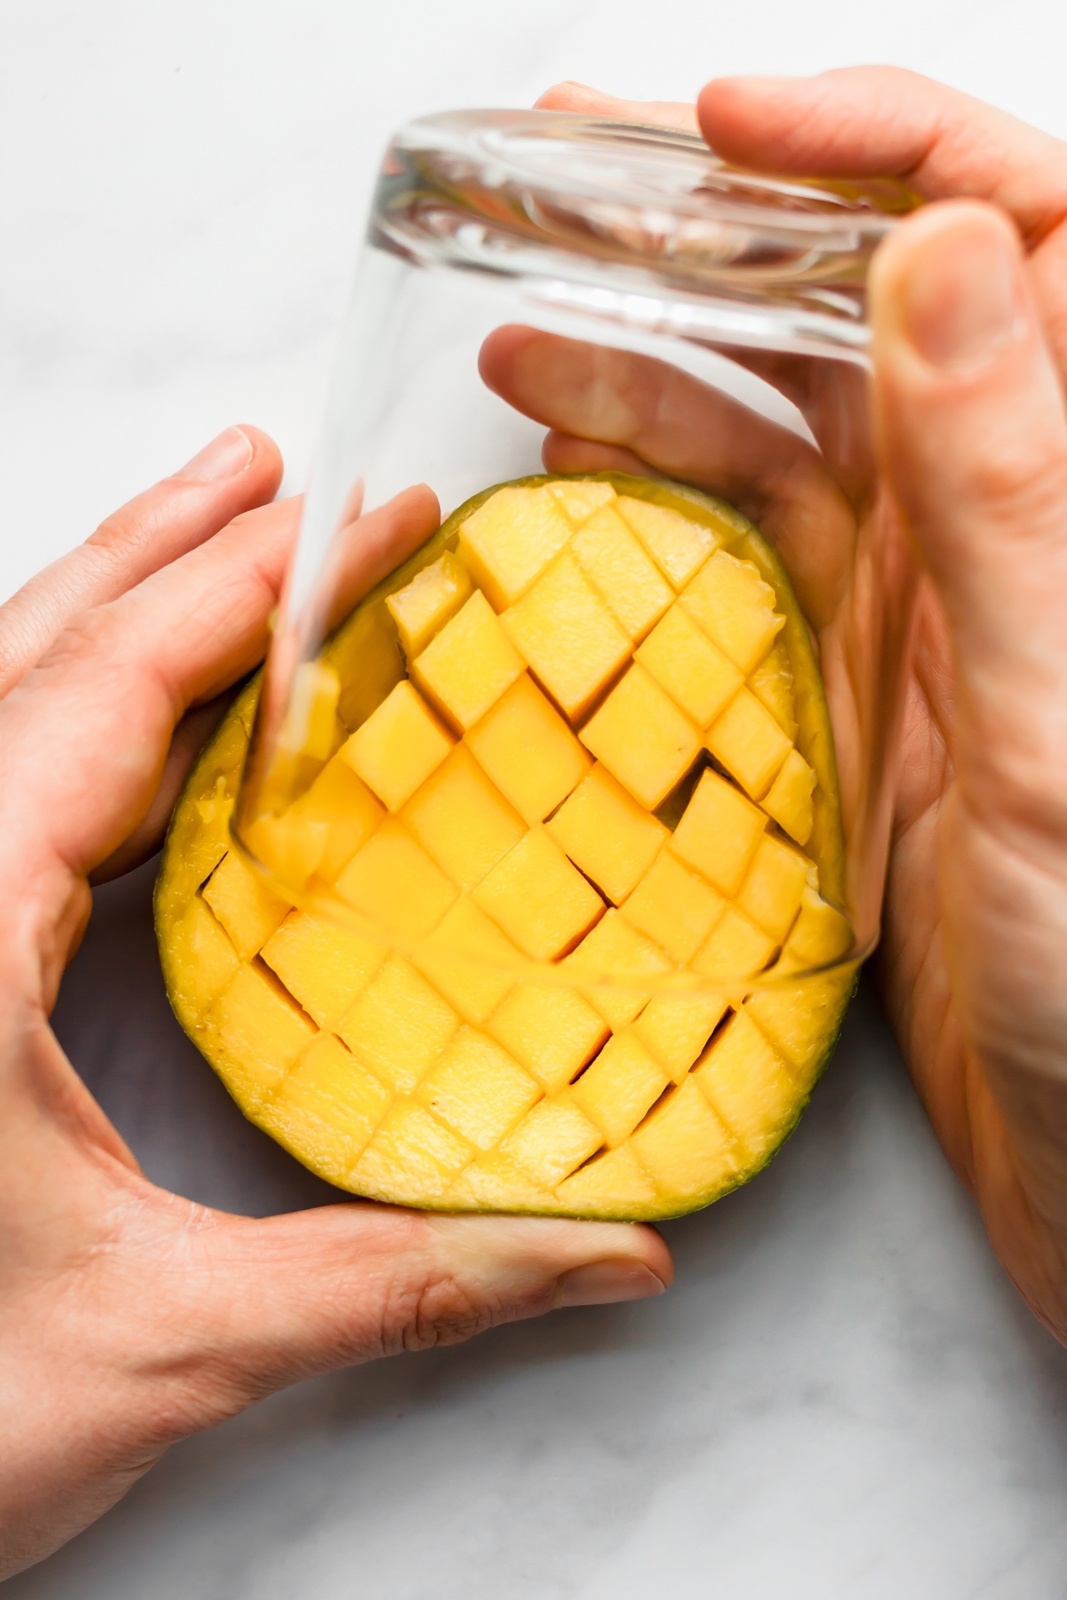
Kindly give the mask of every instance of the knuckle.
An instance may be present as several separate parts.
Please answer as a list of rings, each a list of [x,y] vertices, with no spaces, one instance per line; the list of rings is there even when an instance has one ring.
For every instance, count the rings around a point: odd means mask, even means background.
[[[971,468],[971,492],[976,502],[986,508],[997,520],[1024,521],[1035,531],[1044,532],[1051,524],[1061,528],[1067,496],[1067,461],[1049,449],[1047,441],[1039,436],[1013,431],[1010,435],[991,438],[976,455]]]
[[[981,449],[975,452],[971,466],[972,486],[977,498],[987,503],[1015,502],[1019,497],[1031,494],[1043,475],[1044,461],[1032,438],[1013,433],[986,438]]]
[[[107,515],[85,542],[82,549],[121,567],[145,549],[153,546],[181,516],[196,507],[196,485],[173,474]]]
[[[383,1303],[382,1320],[382,1354],[423,1350],[464,1341],[483,1331],[500,1319],[500,1311],[491,1301],[475,1293],[456,1273],[441,1271],[421,1280],[396,1281],[391,1285]]]
[[[115,657],[124,653],[125,645],[124,630],[112,609],[106,605],[81,612],[70,619],[42,657],[39,665],[42,670],[55,671],[90,660]]]
[[[133,547],[143,544],[150,532],[148,520],[143,513],[137,514],[128,507],[123,507],[106,517],[88,538],[83,548],[106,555],[126,554]]]
[[[87,610],[71,617],[41,657],[27,680],[46,692],[63,685],[91,692],[96,702],[111,694],[127,698],[135,681],[138,695],[146,705],[152,696],[162,697],[175,719],[180,711],[172,685],[157,667],[151,648],[147,648],[143,633],[111,603]]]

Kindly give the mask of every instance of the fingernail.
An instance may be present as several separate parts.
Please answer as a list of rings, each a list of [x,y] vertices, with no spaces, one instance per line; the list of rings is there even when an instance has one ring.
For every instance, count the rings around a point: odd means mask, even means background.
[[[741,85],[747,91],[759,93],[770,93],[803,80],[806,75],[800,74],[728,74],[713,80],[707,86],[709,90],[721,84]]]
[[[1023,299],[1017,256],[1004,232],[994,219],[972,216],[932,230],[912,252],[901,300],[903,330],[918,353],[932,366],[961,372],[979,368],[993,359],[1024,327]]]
[[[655,1274],[641,1264],[625,1260],[603,1260],[572,1269],[561,1276],[557,1283],[557,1304],[561,1307],[604,1304],[645,1298],[663,1293],[665,1285]]]
[[[181,479],[202,482],[216,482],[235,475],[244,470],[252,460],[254,448],[248,436],[239,427],[229,427],[194,456],[175,476]]]

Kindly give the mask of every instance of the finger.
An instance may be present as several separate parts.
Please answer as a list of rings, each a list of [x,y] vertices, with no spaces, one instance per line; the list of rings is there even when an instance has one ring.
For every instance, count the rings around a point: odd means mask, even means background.
[[[632,462],[649,463],[655,471],[723,496],[741,509],[777,545],[790,570],[809,620],[818,628],[837,608],[855,533],[855,519],[843,493],[812,446],[791,430],[778,426],[722,392],[671,365],[632,352],[569,339],[518,325],[499,328],[483,343],[479,369],[486,384],[518,410],[569,438],[583,438],[610,449],[600,460],[610,467],[632,470]],[[573,448],[551,437],[550,458],[576,460]]]
[[[276,603],[298,518],[295,502],[282,502],[239,518],[217,537],[115,601],[78,617],[0,707],[0,742],[7,770],[20,778],[0,788],[0,847],[6,884],[33,883],[33,905],[64,895],[69,877],[88,874],[116,849],[143,819],[158,786],[173,729],[190,706],[211,699],[255,665],[265,650],[268,618]],[[416,487],[356,523],[351,572],[361,563],[360,580],[366,590],[428,536],[439,519],[436,499],[427,489]]]
[[[926,198],[968,197],[992,201],[1011,213],[1025,238],[1041,237],[1067,213],[1067,149],[1062,142],[979,100],[903,68],[877,66],[841,69],[806,78],[722,78],[708,83],[696,102],[701,129],[714,149],[728,159],[764,170],[840,176],[899,176]]]
[[[133,831],[105,861],[92,871],[90,882],[95,886],[108,882],[133,870],[154,855],[161,845],[174,807],[189,775],[204,746],[233,702],[236,691],[230,690],[187,712],[175,729],[164,763],[158,786],[143,818]]]
[[[1021,695],[1024,706],[1038,689],[1048,691],[1050,666],[1067,664],[1062,606],[1067,580],[1067,435],[1062,389],[1045,343],[1024,274],[1019,243],[1010,224],[993,209],[959,201],[917,215],[879,254],[871,280],[878,426],[883,458],[940,593],[960,660],[998,720]],[[1010,725],[991,744],[1012,742]]]
[[[542,449],[543,462],[548,473],[577,473],[615,472],[638,476],[659,476],[650,464],[633,451],[552,430],[546,435]]]
[[[86,542],[39,573],[0,608],[0,696],[5,695],[31,664],[38,659],[75,614],[108,602],[215,534],[238,514],[272,500],[280,482],[283,464],[276,446],[267,435],[249,425],[226,429],[178,472],[137,497],[107,519]]]
[[[478,366],[484,382],[516,409],[562,435],[584,439],[626,453],[617,459],[653,463],[660,472],[730,495],[762,515],[779,496],[783,480],[823,472],[813,448],[798,435],[767,420],[733,398],[668,363],[622,349],[567,338],[518,325],[499,327],[483,342]]]
[[[1021,246],[1009,223],[994,209],[961,202],[933,208],[910,221],[879,253],[871,281],[878,427],[884,467],[936,584],[951,638],[956,680],[952,743],[955,785],[941,821],[953,840],[941,896],[957,978],[957,1000],[972,1040],[1014,1040],[1015,1054],[1060,1052],[1067,1016],[1051,972],[1067,935],[1057,909],[1067,904],[1067,803],[1058,774],[1067,735],[1067,638],[1063,625],[1063,598],[1067,591],[1067,421],[1062,390],[1025,275]]]
[[[746,351],[734,346],[720,346],[715,353],[761,380],[795,407],[809,427],[832,478],[853,506],[861,506],[866,500],[874,468],[867,424],[869,401],[867,372],[861,367],[759,351]],[[635,455],[618,447],[597,446],[576,437],[550,431],[542,451],[547,470],[565,472],[610,470],[656,476],[655,469]]]
[[[891,66],[840,69],[808,78],[728,78],[711,81],[697,98],[700,127],[711,146],[728,160],[764,171],[835,176],[898,176],[926,199],[969,198],[995,203],[1011,215],[1030,251],[1034,285],[1060,368],[1067,366],[1067,300],[1061,292],[1067,265],[1067,144],[969,96],[917,74]]]
[[[568,81],[552,87],[539,97],[535,104],[537,109],[559,110],[606,117],[647,126],[662,126],[695,133],[699,131],[695,106],[691,103],[625,100],[618,98],[582,84]]]
[[[673,1280],[671,1257],[661,1237],[648,1226],[511,1217],[437,1216],[369,1204],[354,1204],[258,1221],[228,1219],[195,1233],[194,1248],[183,1257],[183,1322],[200,1348],[194,1358],[208,1379],[201,1389],[202,1426],[282,1385],[317,1372],[394,1353],[456,1342],[490,1327],[567,1306],[629,1300],[659,1293]]]

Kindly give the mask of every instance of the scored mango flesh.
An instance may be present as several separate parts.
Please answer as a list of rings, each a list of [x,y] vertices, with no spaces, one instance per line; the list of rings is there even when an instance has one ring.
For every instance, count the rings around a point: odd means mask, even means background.
[[[507,1210],[640,1219],[674,1215],[705,1204],[753,1176],[791,1131],[833,1046],[852,985],[851,930],[840,910],[843,848],[826,703],[806,627],[778,562],[754,528],[728,506],[687,489],[606,473],[590,479],[535,478],[488,491],[460,509],[413,559],[364,600],[305,672],[303,745],[318,773],[291,804],[245,831],[272,875],[270,888],[231,845],[229,823],[259,686],[249,684],[203,754],[173,818],[157,889],[157,926],[168,991],[177,1016],[249,1117],[329,1182],[371,1198],[445,1210]],[[351,926],[329,916],[318,902],[332,895],[352,910]]]

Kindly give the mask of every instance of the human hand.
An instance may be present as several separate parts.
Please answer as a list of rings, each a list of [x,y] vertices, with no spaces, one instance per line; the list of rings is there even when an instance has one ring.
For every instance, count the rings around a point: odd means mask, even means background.
[[[715,151],[738,165],[770,172],[842,176],[897,175],[934,204],[903,224],[877,256],[870,286],[879,464],[925,564],[880,963],[889,1013],[922,1098],[952,1164],[976,1197],[994,1248],[1034,1312],[1067,1342],[1067,835],[1062,756],[1067,726],[1067,424],[1064,401],[1067,342],[1067,146],[965,96],[896,69],[856,69],[803,80],[723,80],[709,84],[697,102],[698,125]],[[680,394],[664,409],[662,391],[642,407],[636,385],[623,431],[599,415],[572,371],[570,415],[559,417],[504,344],[489,356],[487,376],[499,391],[552,427],[545,452],[554,467],[660,470],[730,495],[719,419]],[[621,101],[566,84],[543,98],[540,105],[695,128],[692,108]],[[833,479],[795,443],[789,447],[822,487],[802,492],[808,506],[822,505],[808,529],[843,527],[832,497]],[[773,490],[755,510],[773,539],[796,530],[777,525]],[[822,444],[822,423],[810,395],[793,395]]]
[[[261,658],[297,520],[296,502],[270,503],[282,471],[275,445],[258,431],[230,429],[181,471],[118,512],[83,546],[36,578],[0,611],[0,973],[0,1579],[45,1555],[103,1512],[176,1440],[230,1416],[274,1389],[313,1373],[397,1351],[459,1340],[491,1325],[561,1306],[635,1298],[661,1291],[672,1275],[667,1247],[651,1228],[542,1219],[438,1217],[362,1202],[255,1221],[210,1210],[151,1185],[78,1077],[47,1024],[60,979],[90,916],[89,878],[119,869],[154,849],[185,772],[218,711],[217,697]],[[438,525],[436,500],[417,488],[354,524],[352,568],[366,589]]]

